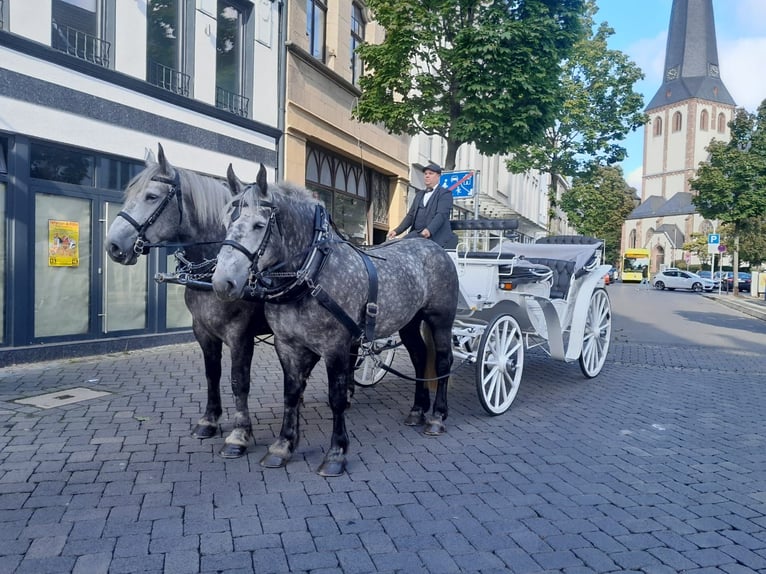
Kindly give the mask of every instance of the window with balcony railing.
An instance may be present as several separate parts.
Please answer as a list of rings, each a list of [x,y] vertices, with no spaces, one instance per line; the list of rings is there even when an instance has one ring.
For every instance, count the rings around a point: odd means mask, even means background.
[[[252,56],[247,47],[252,45],[252,39],[248,40],[248,32],[247,25],[249,6],[234,0],[217,0],[217,7],[216,80],[216,107],[244,117],[249,117],[249,98],[244,95],[248,93],[247,84],[248,76],[247,72]]]
[[[194,0],[147,0],[147,82],[167,90],[187,97],[191,95],[191,77],[186,71],[192,58],[190,51],[193,49]]]
[[[216,107],[230,112],[243,117],[249,117],[249,98],[236,93],[231,92],[217,85],[216,90]]]
[[[106,24],[106,11],[102,0],[52,0],[51,44],[52,48],[79,59],[91,62],[100,66],[109,67],[111,43],[103,38],[103,31]]]
[[[188,75],[166,66],[158,62],[151,61],[147,63],[147,82],[171,92],[188,97],[190,94],[191,77]]]

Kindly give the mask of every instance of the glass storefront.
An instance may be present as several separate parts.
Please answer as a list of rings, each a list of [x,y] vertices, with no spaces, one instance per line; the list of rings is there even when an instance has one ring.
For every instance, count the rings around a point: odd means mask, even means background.
[[[35,197],[34,334],[36,338],[88,333],[90,316],[91,208],[90,200],[39,193]]]

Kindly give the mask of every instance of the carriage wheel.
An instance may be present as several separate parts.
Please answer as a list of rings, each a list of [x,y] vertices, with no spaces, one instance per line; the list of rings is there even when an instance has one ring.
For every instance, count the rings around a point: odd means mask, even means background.
[[[522,375],[524,359],[524,344],[523,335],[517,321],[510,315],[504,314],[497,317],[491,322],[483,333],[478,351],[478,356],[476,378],[477,392],[480,402],[487,413],[491,415],[500,415],[508,410],[518,391]]]
[[[358,357],[355,365],[354,376],[354,381],[358,386],[368,387],[373,385],[380,381],[388,372],[386,368],[390,367],[394,358],[396,347],[392,345],[394,341],[390,340],[374,341],[373,346],[374,356],[368,355]]]
[[[582,350],[579,361],[582,372],[588,378],[592,378],[598,375],[602,369],[607,355],[611,339],[611,310],[609,297],[604,289],[595,289],[591,297],[590,304],[588,308]]]

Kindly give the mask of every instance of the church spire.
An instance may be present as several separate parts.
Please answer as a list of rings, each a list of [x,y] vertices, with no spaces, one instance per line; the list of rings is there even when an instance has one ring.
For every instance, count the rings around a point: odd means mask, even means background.
[[[730,105],[736,104],[721,80],[719,67],[712,0],[673,0],[667,42],[663,83],[647,107],[647,111],[663,106],[694,98]]]

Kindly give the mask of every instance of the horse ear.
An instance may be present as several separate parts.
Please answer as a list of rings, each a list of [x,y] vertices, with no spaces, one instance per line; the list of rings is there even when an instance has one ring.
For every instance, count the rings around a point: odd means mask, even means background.
[[[154,153],[151,149],[147,148],[145,148],[145,164],[147,167],[149,166],[157,163],[156,157]]]
[[[266,194],[268,186],[267,185],[267,174],[265,166],[262,164],[260,164],[260,168],[257,175],[256,182],[262,194]]]
[[[162,173],[170,175],[172,168],[166,158],[164,150],[161,144],[158,142],[158,162],[160,166]]]
[[[233,166],[230,162],[227,172],[227,181],[232,194],[236,195],[242,192],[242,186],[241,182],[234,172]]]

